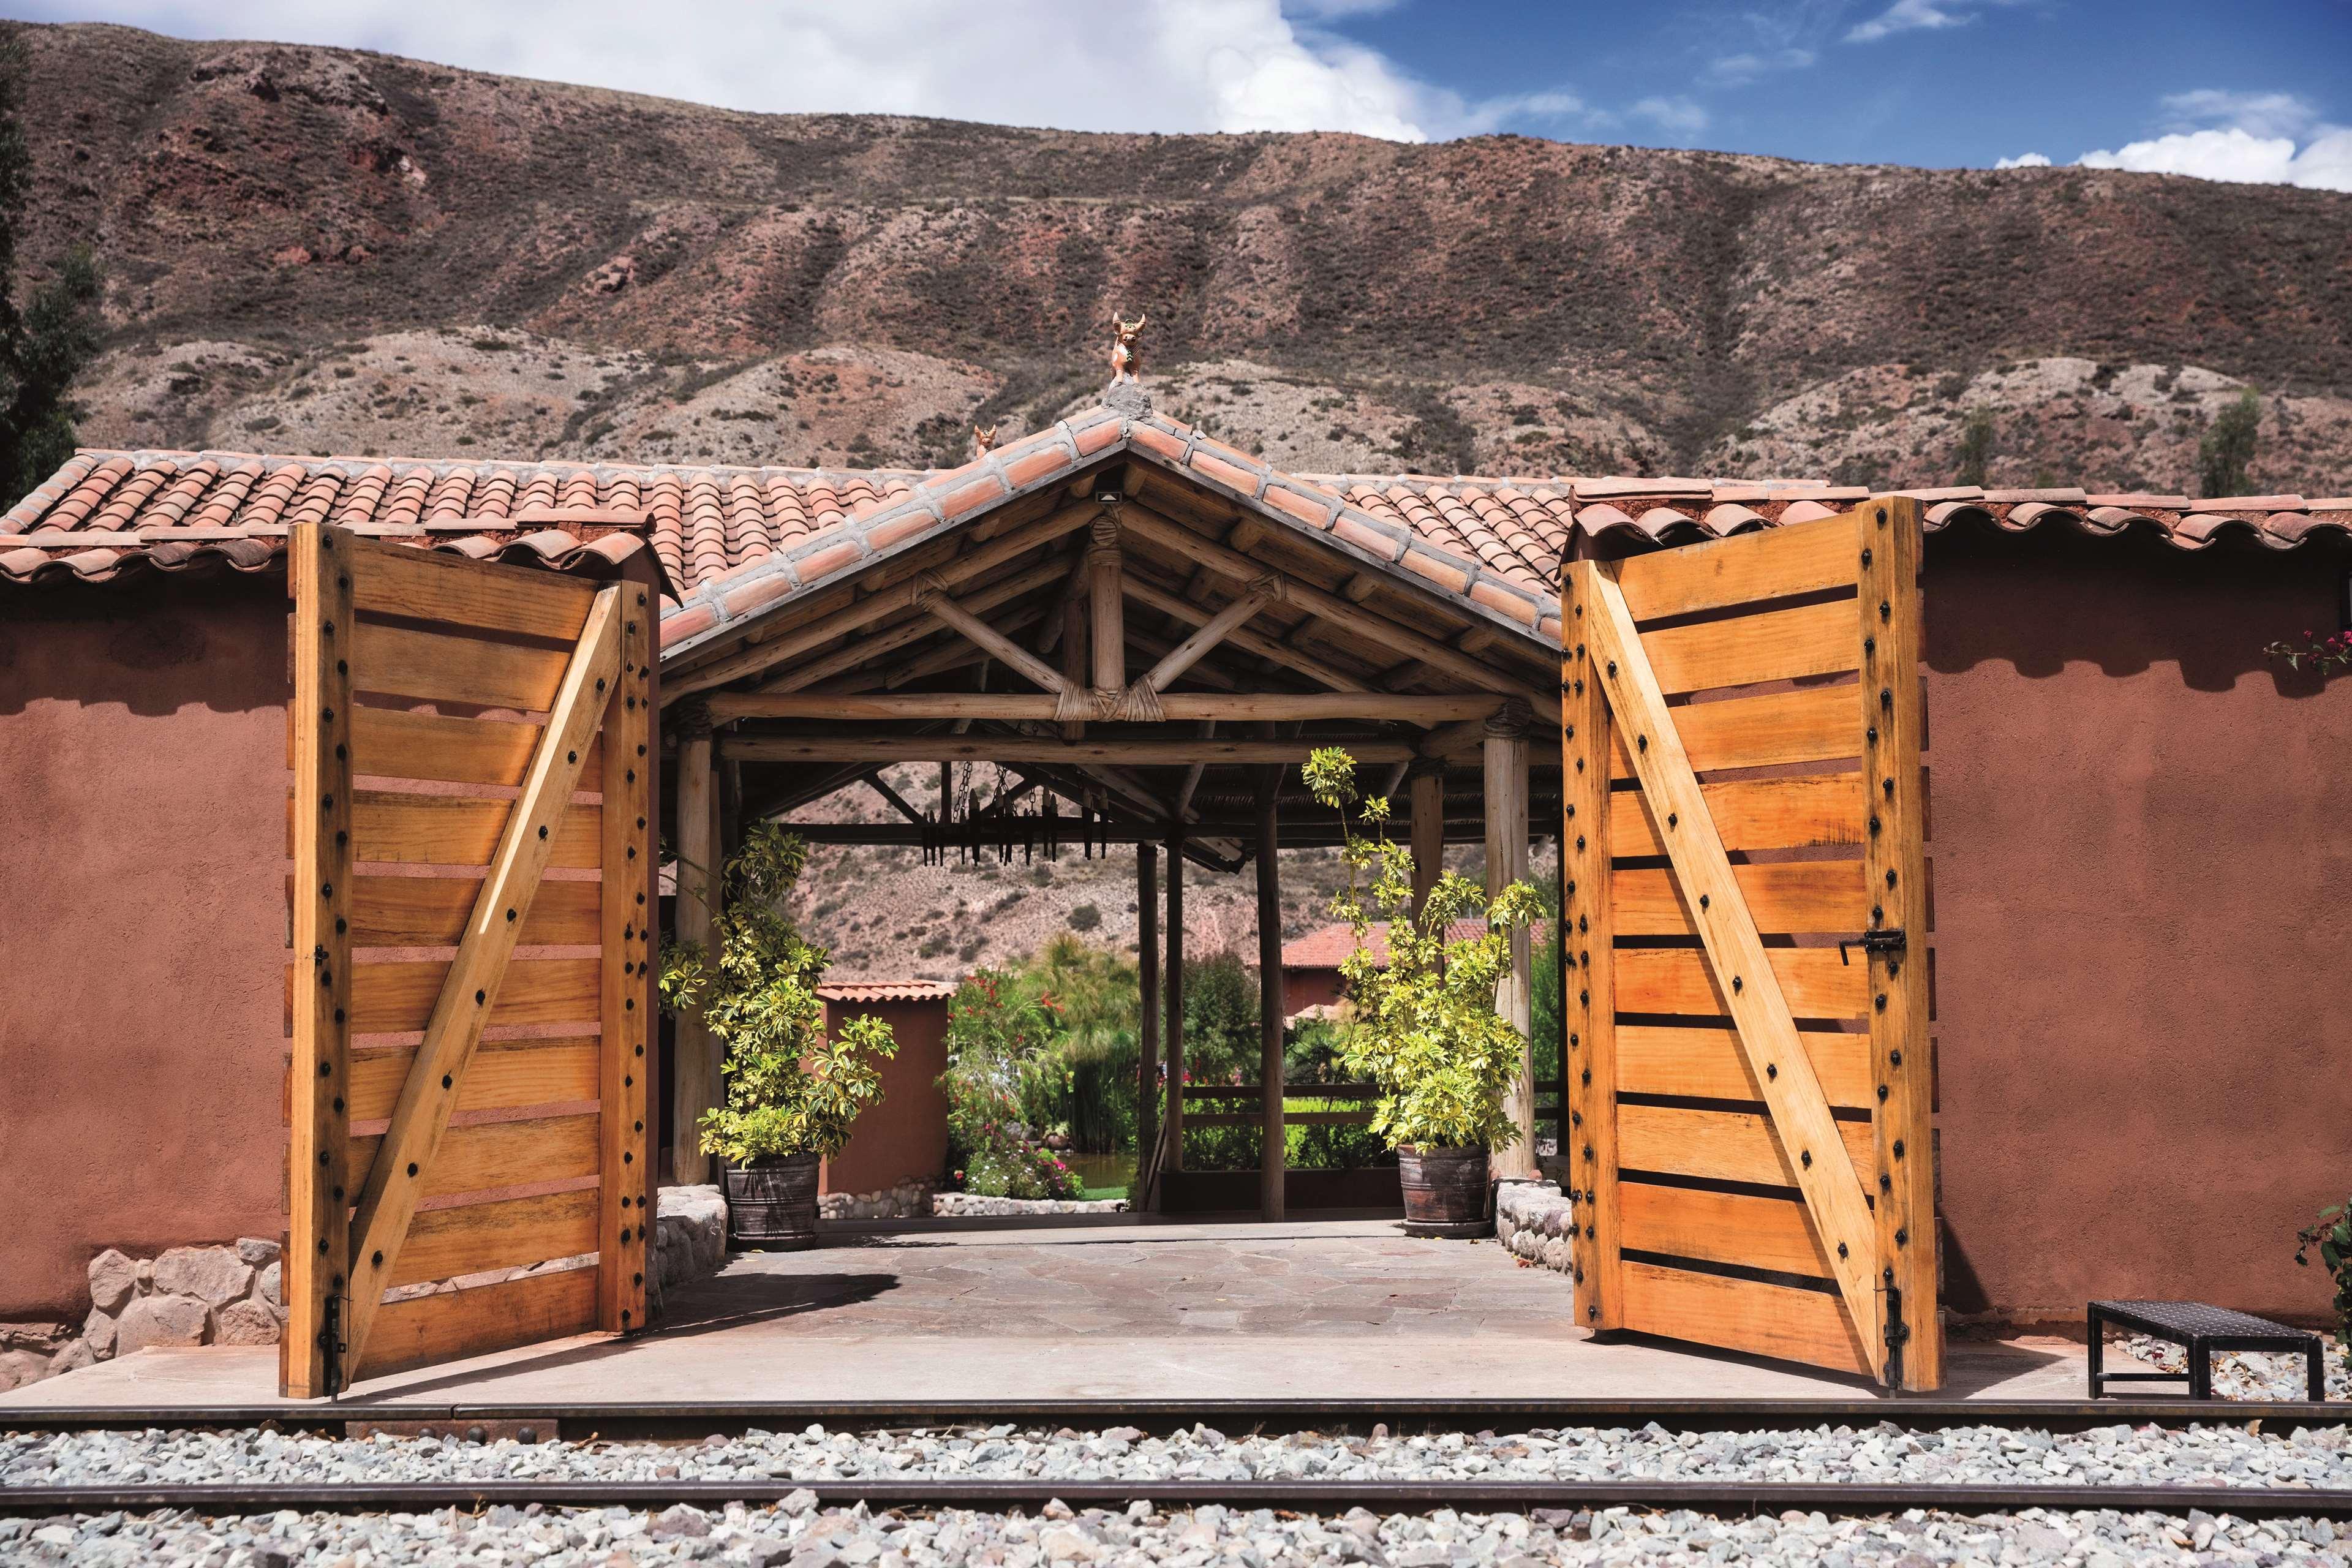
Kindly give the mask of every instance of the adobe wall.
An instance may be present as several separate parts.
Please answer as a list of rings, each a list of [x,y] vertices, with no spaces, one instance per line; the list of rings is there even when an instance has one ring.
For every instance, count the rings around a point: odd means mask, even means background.
[[[2346,773],[2352,768],[2352,681],[2291,677],[2259,653],[2275,637],[2337,629],[2346,558],[2338,551],[2181,552],[2161,544],[2049,536],[1932,539],[1927,599],[1937,1026],[1948,1304],[1958,1313],[2080,1313],[2091,1297],[2195,1297],[2264,1312],[2324,1313],[2329,1290],[2319,1270],[2293,1266],[2293,1233],[2352,1187],[2352,1054],[2345,1017],[2352,931],[2352,837],[2346,826]]]
[[[0,760],[13,825],[0,838],[0,946],[10,974],[0,994],[0,1188],[16,1200],[0,1277],[0,1320],[79,1319],[89,1306],[89,1262],[108,1247],[148,1258],[181,1243],[278,1237],[282,1227],[282,1005],[286,612],[282,582],[214,581],[180,587],[41,589],[0,599]]]
[[[824,1194],[867,1194],[891,1189],[908,1178],[932,1181],[942,1175],[948,1154],[947,1099],[935,1081],[947,1068],[946,1032],[949,1001],[943,998],[900,1002],[824,1002],[827,1033],[836,1033],[847,1019],[866,1015],[879,1017],[892,1027],[898,1047],[895,1056],[879,1063],[884,1098],[859,1116],[846,1148],[824,1163],[819,1189]]]

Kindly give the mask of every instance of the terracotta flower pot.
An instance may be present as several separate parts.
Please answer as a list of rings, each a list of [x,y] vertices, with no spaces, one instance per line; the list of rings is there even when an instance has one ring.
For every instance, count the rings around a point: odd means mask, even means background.
[[[757,1161],[748,1167],[729,1167],[722,1172],[732,1247],[775,1250],[804,1249],[817,1245],[817,1193],[821,1158],[813,1152]]]
[[[1488,1152],[1485,1149],[1402,1145],[1397,1149],[1407,1234],[1421,1236],[1467,1237],[1486,1234],[1493,1224],[1488,1209]]]

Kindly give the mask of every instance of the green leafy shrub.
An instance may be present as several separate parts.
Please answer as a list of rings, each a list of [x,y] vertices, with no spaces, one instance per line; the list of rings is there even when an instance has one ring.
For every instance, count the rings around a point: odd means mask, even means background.
[[[949,1103],[949,1131],[955,1173],[965,1191],[984,1195],[1020,1198],[1065,1198],[1076,1195],[1080,1185],[1064,1161],[1045,1146],[1024,1107],[1040,1097],[1042,1074],[1055,1069],[1045,1060],[1058,1026],[1051,1000],[1021,988],[1015,977],[984,968],[964,982],[950,1003],[946,1042],[950,1065],[937,1080]]]
[[[1329,906],[1354,931],[1355,948],[1340,965],[1352,1004],[1339,1043],[1342,1062],[1381,1091],[1370,1127],[1394,1145],[1507,1148],[1519,1132],[1504,1112],[1503,1097],[1526,1065],[1528,1042],[1494,1007],[1495,990],[1508,963],[1507,931],[1532,923],[1541,906],[1537,890],[1516,880],[1489,900],[1479,886],[1452,870],[1443,872],[1418,913],[1412,909],[1414,863],[1411,851],[1387,837],[1388,801],[1359,795],[1353,759],[1340,747],[1318,748],[1301,771],[1317,800],[1341,814],[1349,881]],[[1474,913],[1484,916],[1490,928],[1483,937],[1447,942],[1448,924]],[[1377,963],[1368,936],[1375,919],[1386,922],[1389,963]],[[1348,820],[1352,806],[1372,832],[1360,833]]]
[[[782,910],[806,863],[806,844],[768,822],[751,828],[742,846],[724,867],[716,965],[700,943],[666,943],[657,979],[665,1002],[675,1010],[695,1010],[724,1049],[725,1103],[699,1120],[701,1149],[740,1166],[770,1158],[809,1152],[830,1157],[845,1144],[857,1114],[882,1097],[877,1060],[895,1055],[896,1040],[887,1022],[869,1016],[850,1020],[835,1037],[827,1037],[816,986],[828,963],[827,951],[805,942]]]
[[[2309,1250],[2316,1247],[2323,1268],[2328,1271],[2337,1288],[2332,1304],[2337,1319],[2336,1339],[2344,1352],[2347,1371],[2352,1369],[2352,1199],[2323,1212],[2314,1225],[2298,1233],[2295,1262],[2307,1267]]]

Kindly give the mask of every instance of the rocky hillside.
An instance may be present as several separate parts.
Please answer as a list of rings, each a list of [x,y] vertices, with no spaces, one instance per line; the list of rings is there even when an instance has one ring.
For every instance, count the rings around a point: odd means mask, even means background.
[[[1490,138],[1417,147],[1339,135],[1093,136],[898,118],[751,115],[336,49],[180,42],[115,26],[30,27],[34,215],[21,254],[37,268],[86,240],[107,265],[110,348],[83,389],[91,443],[309,452],[888,466],[961,460],[973,421],[1015,435],[1093,395],[1111,311],[1150,311],[1146,353],[1161,406],[1305,471],[1805,475],[1888,485],[1949,482],[1972,410],[1990,419],[1989,481],[2193,491],[2197,437],[2247,383],[2266,395],[2255,488],[2336,495],[2352,488],[2352,195],[2081,170],[1927,171]],[[1009,956],[1095,911],[1101,940],[1132,940],[1130,860],[957,872],[864,851],[858,903],[809,911],[852,972],[889,976]],[[1195,945],[1254,944],[1245,889],[1199,882]],[[1286,923],[1319,920],[1319,901],[1302,893]]]
[[[1910,484],[1948,479],[1969,408],[1992,414],[1991,480],[2176,489],[2193,484],[2194,437],[2241,381],[2271,395],[2255,479],[2263,488],[2338,492],[2352,467],[2352,195],[2079,170],[1926,171],[1489,138],[1417,147],[1339,135],[1093,136],[884,117],[757,116],[341,50],[179,42],[124,28],[31,28],[36,262],[88,239],[108,262],[113,347],[88,389],[93,441],[425,455],[918,464],[962,454],[969,419],[1025,429],[1092,392],[1109,311],[1149,310],[1148,350],[1168,405],[1307,470],[1558,473],[1771,470]]]

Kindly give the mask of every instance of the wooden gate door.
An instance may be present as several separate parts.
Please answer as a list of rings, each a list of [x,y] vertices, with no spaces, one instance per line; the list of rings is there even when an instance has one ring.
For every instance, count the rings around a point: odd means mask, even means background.
[[[1571,563],[1565,586],[1563,909],[1568,927],[1569,1182],[1579,1219],[1572,1257],[1578,1315],[1589,1327],[1641,1331],[1863,1373],[1901,1389],[1933,1389],[1942,1383],[1928,1019],[1918,505],[1903,498],[1878,498],[1846,514],[1612,563]]]
[[[340,529],[303,525],[289,536],[294,697],[290,712],[289,1219],[284,1261],[280,1392],[292,1396],[331,1396],[361,1378],[599,1328],[623,1331],[643,1325],[653,1185],[646,1113],[653,881],[651,663],[657,604],[642,583],[597,584],[365,540]]]

